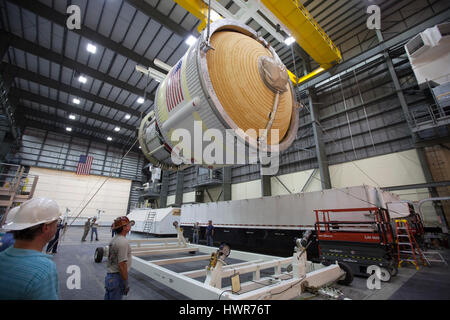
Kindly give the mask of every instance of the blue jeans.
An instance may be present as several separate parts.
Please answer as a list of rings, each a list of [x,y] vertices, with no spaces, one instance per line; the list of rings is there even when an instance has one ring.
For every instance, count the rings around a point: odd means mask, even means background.
[[[207,241],[207,246],[213,246],[213,237],[211,235],[207,235],[206,237]]]
[[[194,231],[193,236],[193,241],[191,242],[198,244],[199,237],[198,233],[195,233]]]
[[[46,251],[47,253],[51,253],[50,252],[51,249],[52,253],[57,253],[58,239],[52,239],[48,244]]]
[[[105,279],[105,293],[104,300],[122,300],[123,293],[125,288],[125,284],[120,275],[120,273],[107,273],[107,275]]]
[[[93,241],[93,235],[95,231],[96,239],[97,241],[98,239],[98,237],[97,228],[92,228],[91,231],[91,241]]]

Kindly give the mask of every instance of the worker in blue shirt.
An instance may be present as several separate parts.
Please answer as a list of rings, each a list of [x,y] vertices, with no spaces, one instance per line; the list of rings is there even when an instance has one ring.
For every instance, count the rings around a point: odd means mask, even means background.
[[[209,220],[208,223],[206,232],[207,246],[213,246],[213,240],[214,230],[214,226],[212,224],[212,220]]]
[[[55,235],[57,228],[57,223],[61,216],[58,205],[53,200],[45,198],[37,198],[26,201],[22,204],[11,222],[4,226],[4,228],[13,232],[15,240],[14,246],[10,247],[4,251],[0,253],[0,300],[57,300],[59,297],[59,291],[58,276],[56,266],[52,260],[52,256],[42,253],[43,248]]]
[[[8,231],[3,228],[1,229],[0,230],[0,252],[4,251],[6,249],[14,244],[14,237],[12,232],[9,232],[3,233],[3,231]],[[19,207],[14,207],[8,211],[4,224],[5,226],[12,222],[13,219],[15,215],[19,209]]]

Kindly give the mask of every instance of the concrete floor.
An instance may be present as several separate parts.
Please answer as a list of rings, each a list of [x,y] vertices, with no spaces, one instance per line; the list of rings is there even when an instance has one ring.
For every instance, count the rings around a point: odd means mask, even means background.
[[[106,273],[106,259],[101,263],[94,263],[95,248],[108,244],[112,236],[108,228],[99,228],[99,241],[90,242],[90,234],[85,242],[80,242],[83,231],[82,227],[70,227],[59,243],[57,253],[53,256],[58,269],[60,286],[60,300],[103,300],[104,294],[104,280]],[[366,283],[367,279],[356,277],[350,286],[334,285],[337,289],[341,290],[347,298],[355,300],[400,300],[423,299],[450,299],[450,267],[437,263],[430,267],[422,267],[417,272],[413,266],[401,267],[397,276],[392,278],[390,282],[382,282],[380,290],[368,290]],[[188,300],[189,298],[165,286],[137,271],[131,269],[129,277],[130,292],[123,300]],[[81,275],[81,289],[69,289],[67,283],[71,281],[72,274],[67,272],[69,266],[79,266]],[[197,270],[204,268],[206,261],[200,261],[187,264],[178,264],[165,266],[170,270],[179,271]],[[297,299],[322,300],[326,298],[319,296],[313,296],[308,293]],[[448,263],[450,260],[450,249],[441,251]],[[139,234],[133,233],[129,235],[130,239],[144,238]],[[168,256],[152,256],[151,259],[164,259]],[[238,260],[227,260],[228,263],[238,263]],[[177,256],[191,256],[188,254],[178,254]],[[241,282],[247,279],[241,277]],[[203,281],[205,279],[199,278],[197,280]],[[224,282],[224,286],[230,284]]]

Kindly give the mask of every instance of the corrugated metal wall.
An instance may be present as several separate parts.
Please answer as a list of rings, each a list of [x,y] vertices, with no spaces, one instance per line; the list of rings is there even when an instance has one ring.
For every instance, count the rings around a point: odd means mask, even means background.
[[[320,122],[324,132],[325,151],[330,165],[386,154],[412,149],[413,145],[411,135],[383,57],[380,56],[365,68],[349,72],[344,76],[319,85],[316,89],[317,96],[314,100],[320,107]],[[289,149],[281,154],[279,175],[318,168],[312,126],[308,102],[305,98],[302,102],[306,107],[300,113],[300,126],[298,132],[297,139]],[[406,56],[398,56],[394,61],[399,79],[403,86],[406,99],[409,105],[427,102],[426,98],[419,93],[408,94],[409,90],[415,83],[415,79]],[[259,165],[235,165],[232,170],[232,184],[260,179]],[[195,169],[189,167],[185,172],[184,193],[194,190],[191,186],[195,177]],[[170,173],[169,194],[174,194],[176,185],[176,173]]]
[[[137,188],[142,186],[142,183],[139,181],[133,181],[131,185],[130,195],[129,199],[128,208],[128,213],[135,208],[136,208],[139,202],[140,191],[135,188]]]
[[[412,149],[413,144],[406,121],[383,55],[380,54],[361,64],[355,70],[350,69],[340,76],[333,77],[317,85],[314,103],[319,105],[319,120],[324,130],[325,150],[329,165],[342,163]],[[402,1],[389,1],[381,5],[382,25],[385,41],[438,14],[450,6],[446,0],[428,1]],[[281,155],[279,175],[318,168],[310,112],[305,108],[299,115],[299,128],[296,140],[290,148]],[[361,23],[355,27],[344,23],[340,29],[331,36],[342,52],[344,60],[348,60],[378,45],[378,40],[374,30],[369,30],[366,25],[367,16],[364,9],[366,5],[362,3],[360,8],[349,8],[349,11],[342,13],[342,21],[353,9],[361,13]],[[416,83],[409,61],[400,46],[389,52],[409,107],[413,108],[431,102],[420,93],[412,90]],[[232,168],[232,184],[260,179],[259,165],[239,165]],[[189,168],[185,172],[184,193],[192,191],[192,173]],[[176,174],[170,174],[169,195],[175,194]],[[338,22],[320,18],[319,23],[324,26]],[[300,99],[309,109],[308,98]],[[311,61],[313,69],[318,66]]]
[[[139,153],[131,152],[121,161],[120,161],[126,151],[114,147],[106,144],[102,144],[58,133],[32,128],[26,128],[23,135],[21,153],[22,161],[22,165],[70,171],[76,171],[80,155],[89,155],[94,157],[91,170],[91,174],[121,178],[138,181],[141,181],[142,177],[141,171],[144,164],[144,156]]]
[[[141,186],[143,180],[142,169],[145,163],[145,158],[142,153],[131,152],[121,161],[120,161],[126,151],[107,144],[103,144],[53,132],[34,128],[26,128],[23,135],[21,151],[22,165],[36,167],[53,169],[76,172],[78,162],[80,155],[89,155],[94,157],[93,163],[91,169],[91,175],[108,176],[131,180],[132,185],[128,207],[128,212],[137,205],[139,198],[139,192],[134,187]]]
[[[314,103],[319,105],[320,115],[319,120],[324,130],[325,152],[330,165],[412,149],[413,145],[405,119],[383,56],[379,55],[356,70],[349,70],[339,78],[336,76],[316,86],[316,96]],[[75,170],[79,155],[88,150],[95,154],[96,174],[108,175],[121,155],[121,151],[67,136],[57,135],[41,130],[32,129],[33,133],[25,131],[23,152],[24,164],[69,170]],[[446,0],[427,1],[416,1],[402,0],[385,2],[382,6],[382,20],[390,22],[381,25],[385,38],[388,39],[437,14],[450,5]],[[306,107],[299,115],[300,125],[296,140],[292,146],[281,155],[279,175],[318,168],[310,115]],[[344,61],[379,45],[374,30],[368,30],[366,26],[367,17],[361,8],[361,24],[356,27],[345,24],[334,34],[330,35],[343,53]],[[411,88],[415,85],[415,79],[408,60],[400,48],[390,54],[409,106],[412,107],[429,102],[419,93],[410,93]],[[140,180],[140,171],[144,160],[142,155],[135,154],[128,160],[124,161],[116,175],[134,180]],[[260,179],[259,165],[239,165],[232,168],[232,184]],[[184,171],[184,193],[193,191],[192,186],[195,180],[195,167],[190,167]],[[177,173],[171,172],[169,176],[168,195],[175,195]],[[324,18],[318,20],[324,28],[327,24],[341,23]],[[343,21],[350,10],[342,14]],[[304,99],[302,103],[308,106],[308,101]]]

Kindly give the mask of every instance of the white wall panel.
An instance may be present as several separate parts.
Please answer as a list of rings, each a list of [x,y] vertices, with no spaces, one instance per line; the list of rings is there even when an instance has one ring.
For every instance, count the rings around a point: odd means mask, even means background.
[[[205,190],[204,197],[204,201],[205,203],[210,202],[216,202],[218,198],[219,198],[219,202],[221,200],[219,196],[222,190],[222,189],[221,185],[220,187],[208,188],[208,191],[211,196],[213,201],[211,201],[208,195]]]
[[[172,206],[175,202],[175,195],[171,195],[167,197],[167,206]]]
[[[97,191],[106,179],[106,177],[92,175],[86,176],[79,176],[71,172],[31,167],[29,174],[38,175],[39,178],[34,197],[46,197],[56,200],[63,214],[68,207],[71,211],[68,216],[77,216],[88,201],[92,198],[90,202],[79,216],[84,223],[86,217],[97,216],[97,209],[104,210],[100,217],[100,223],[108,223],[113,221],[117,216],[126,215],[130,193],[131,184],[131,180],[111,178],[107,181],[93,198],[92,197]]]
[[[183,203],[188,203],[195,202],[195,190],[194,192],[190,192],[186,193],[183,194]]]
[[[307,170],[278,176],[278,179],[288,188],[291,193],[296,193],[301,192],[303,187],[304,187],[314,170],[314,169]],[[290,194],[283,185],[275,178],[271,178],[271,186],[272,196],[287,194]],[[308,190],[312,183],[314,178],[312,178],[305,191],[314,191],[312,190]],[[319,182],[319,189],[320,187],[320,180]]]
[[[258,179],[259,180],[255,180],[247,182],[234,184],[232,186],[232,200],[250,199],[255,198],[261,197],[261,181]]]
[[[411,150],[374,157],[361,160],[329,166],[332,185],[333,188],[338,188],[361,185],[364,184],[374,186],[383,187],[414,184],[421,183],[425,183],[426,181],[416,150]]]

